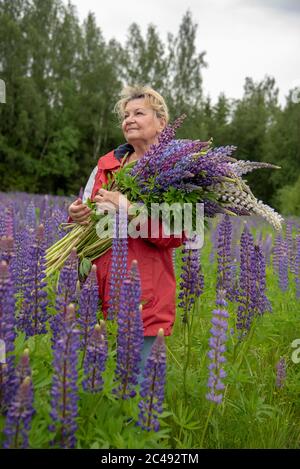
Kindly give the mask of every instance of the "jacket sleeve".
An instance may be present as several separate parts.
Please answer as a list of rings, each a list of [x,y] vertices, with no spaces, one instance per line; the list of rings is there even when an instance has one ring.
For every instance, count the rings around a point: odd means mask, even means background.
[[[147,229],[147,235],[144,239],[149,242],[161,248],[176,248],[182,245],[186,237],[183,231],[180,235],[173,235],[175,234],[166,235],[164,231],[162,222],[160,219],[157,225],[156,229],[154,229],[154,233],[151,233],[151,224],[153,221],[151,217],[148,217],[147,224],[141,225],[141,229]]]

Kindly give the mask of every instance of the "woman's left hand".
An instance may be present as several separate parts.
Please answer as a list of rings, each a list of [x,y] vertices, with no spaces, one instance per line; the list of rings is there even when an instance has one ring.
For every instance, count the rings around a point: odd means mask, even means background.
[[[109,209],[118,211],[120,207],[121,206],[127,210],[129,209],[130,203],[126,196],[117,191],[108,191],[104,189],[100,188],[98,192],[94,199],[100,209],[109,210]]]

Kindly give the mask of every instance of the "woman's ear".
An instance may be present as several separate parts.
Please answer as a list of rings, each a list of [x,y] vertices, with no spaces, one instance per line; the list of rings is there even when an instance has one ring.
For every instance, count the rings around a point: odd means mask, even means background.
[[[165,128],[167,126],[166,119],[163,117],[159,117],[159,121],[160,125],[159,132],[162,132]]]

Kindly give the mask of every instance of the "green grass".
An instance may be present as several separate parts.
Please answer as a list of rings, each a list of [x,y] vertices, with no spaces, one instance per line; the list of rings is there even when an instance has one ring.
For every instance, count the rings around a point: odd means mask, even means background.
[[[292,341],[300,337],[300,320],[299,303],[296,299],[292,275],[289,291],[285,293],[280,291],[277,280],[270,266],[267,270],[268,295],[273,308],[273,313],[267,313],[256,321],[251,335],[235,348],[236,340],[232,335],[228,338],[225,368],[227,372],[225,395],[221,405],[211,404],[206,398],[208,374],[208,363],[207,354],[211,315],[215,305],[216,264],[209,263],[210,241],[203,248],[202,263],[205,280],[205,289],[195,308],[191,342],[191,351],[185,393],[183,383],[183,367],[186,359],[180,311],[178,310],[173,335],[167,338],[167,380],[164,412],[161,419],[161,428],[159,432],[146,432],[135,426],[138,415],[139,395],[128,402],[117,400],[112,393],[115,362],[115,344],[110,339],[110,349],[107,369],[104,374],[105,384],[103,392],[95,396],[80,391],[77,443],[78,448],[206,448],[300,448],[300,401],[299,397],[300,365],[292,362]],[[16,339],[16,354],[18,358],[25,346],[29,346],[35,393],[35,414],[30,435],[30,447],[35,448],[48,448],[50,439],[48,430],[50,405],[51,367],[52,355],[49,335],[25,340],[22,334]],[[287,376],[283,388],[276,389],[276,365],[281,357],[285,357],[287,365]],[[229,304],[230,326],[234,328],[236,305]],[[180,248],[176,253],[176,273],[178,287],[180,268]],[[113,338],[116,333],[115,325],[108,323],[109,337]],[[3,417],[0,422],[2,429],[4,422]],[[133,417],[133,421],[128,421],[128,417]]]

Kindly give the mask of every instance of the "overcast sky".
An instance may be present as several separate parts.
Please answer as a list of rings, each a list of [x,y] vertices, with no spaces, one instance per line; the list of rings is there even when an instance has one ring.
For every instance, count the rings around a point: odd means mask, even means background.
[[[280,92],[280,101],[283,105],[289,89],[300,85],[300,0],[129,0],[70,0],[76,7],[80,20],[84,19],[90,11],[94,12],[99,26],[106,40],[114,38],[124,44],[128,34],[128,27],[133,22],[138,22],[144,35],[149,23],[156,25],[161,39],[166,41],[167,31],[177,35],[180,22],[185,12],[190,8],[194,21],[198,24],[197,43],[198,52],[206,51],[206,60],[209,67],[203,71],[203,81],[204,95],[210,95],[214,103],[221,92],[230,98],[238,98],[242,96],[245,77],[250,76],[256,81],[262,80],[267,74],[274,77]]]

